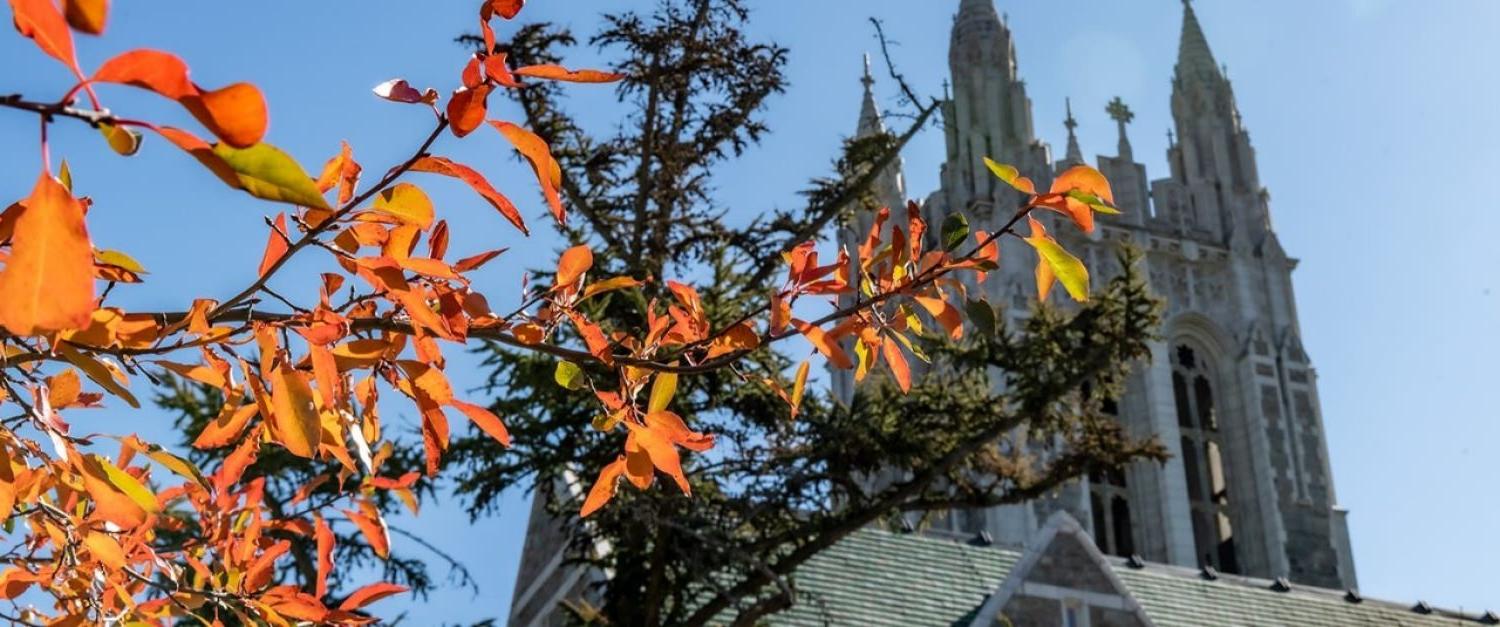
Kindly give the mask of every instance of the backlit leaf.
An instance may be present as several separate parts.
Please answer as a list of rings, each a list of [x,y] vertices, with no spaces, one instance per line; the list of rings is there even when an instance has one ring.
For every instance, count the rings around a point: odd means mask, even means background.
[[[338,609],[342,611],[354,611],[387,597],[407,591],[407,587],[391,583],[380,582],[361,587],[348,596]]]
[[[274,222],[274,226],[271,230],[258,271],[258,277],[265,277],[270,270],[286,253],[291,247],[286,235],[287,229],[285,213],[279,213]]]
[[[86,490],[95,502],[95,515],[125,528],[133,528],[145,522],[148,516],[157,512],[159,508],[155,496],[138,479],[115,466],[112,462],[96,455],[83,455],[78,457],[79,468]]]
[[[793,387],[790,398],[791,411],[791,415],[794,419],[800,410],[800,405],[804,395],[806,383],[809,375],[810,365],[810,361],[804,361],[799,365],[794,378]]]
[[[624,74],[587,69],[571,70],[559,65],[551,64],[544,64],[519,67],[512,71],[513,75],[580,83],[602,83],[618,81],[623,78]]]
[[[72,36],[64,17],[52,0],[10,0],[14,24],[20,34],[33,40],[44,53],[60,61],[70,69],[75,69],[77,65]]]
[[[593,253],[587,245],[579,245],[570,248],[563,253],[560,258],[556,275],[556,286],[561,287],[573,286],[580,280],[585,272],[591,268],[593,261]]]
[[[648,413],[662,411],[666,409],[675,394],[677,387],[678,377],[676,373],[668,372],[663,372],[658,374],[653,382],[649,398]]]
[[[277,441],[293,454],[305,458],[315,457],[320,436],[320,419],[314,403],[312,390],[305,375],[286,364],[282,364],[274,373],[271,392],[273,413],[271,420]]]
[[[435,211],[429,198],[418,186],[408,183],[397,183],[381,191],[374,203],[374,209],[378,212],[393,216],[405,222],[415,225],[424,230],[431,226],[435,217]]]
[[[587,517],[612,500],[617,491],[619,478],[626,468],[626,458],[622,456],[615,461],[607,465],[603,468],[589,492],[580,511],[580,517]]]
[[[253,196],[267,200],[281,202],[322,209],[329,209],[325,199],[318,191],[313,180],[297,162],[284,152],[271,145],[262,143],[246,148],[235,148],[225,144],[218,144],[213,147],[213,153],[225,162],[235,174],[241,188]]]
[[[581,389],[585,386],[586,380],[581,369],[577,364],[567,361],[559,361],[554,372],[554,379],[558,384],[566,389],[573,390],[577,390]]]
[[[484,122],[487,110],[487,98],[492,88],[489,84],[481,84],[473,88],[461,88],[454,91],[447,105],[447,116],[453,133],[459,137],[466,136]]]
[[[452,161],[443,157],[429,156],[417,159],[411,167],[411,171],[435,173],[457,178],[467,184],[514,225],[524,233],[529,233],[517,208],[503,195],[498,192],[481,174],[469,167]]]
[[[1059,281],[1063,283],[1065,289],[1074,300],[1081,302],[1088,300],[1089,280],[1087,269],[1081,261],[1069,253],[1046,233],[1040,223],[1033,218],[1029,218],[1033,235],[1024,239],[1036,249],[1040,257],[1039,263],[1045,264],[1047,270]],[[1038,273],[1040,281],[1041,269]]]
[[[101,122],[97,127],[113,151],[123,156],[132,156],[138,152],[143,136],[138,132],[127,127],[119,126],[106,122]]]
[[[491,120],[490,124],[509,140],[515,147],[532,165],[554,217],[560,223],[566,223],[565,215],[558,192],[561,182],[561,170],[557,161],[553,158],[547,145],[541,138],[530,131],[508,122]]]
[[[889,337],[882,337],[882,353],[898,385],[903,392],[909,392],[911,384],[911,376],[908,364],[896,341]]]
[[[431,103],[436,102],[438,92],[429,88],[425,93],[414,89],[405,79],[392,79],[376,86],[371,90],[379,97],[396,102],[407,103]]]
[[[841,369],[848,369],[853,368],[854,364],[843,349],[836,341],[829,338],[823,329],[798,319],[794,319],[790,321],[794,327],[798,329],[819,352],[823,354],[834,367]]]
[[[1029,194],[1036,194],[1034,183],[1028,178],[1020,175],[1019,171],[1013,166],[998,163],[985,156],[984,162],[988,169],[998,178],[1019,191]]]
[[[108,6],[108,0],[63,0],[64,12],[67,21],[75,30],[94,35],[101,35],[106,25]]]
[[[17,217],[11,239],[12,249],[0,276],[0,323],[13,334],[24,335],[86,327],[95,308],[93,249],[85,226],[83,206],[51,175],[43,172]]]
[[[335,537],[327,521],[319,514],[314,513],[314,534],[317,562],[315,585],[315,596],[320,599],[324,598],[327,593],[327,580],[333,566],[333,551],[335,543]]]
[[[485,407],[454,399],[451,404],[466,416],[472,422],[482,430],[504,446],[509,447],[511,443],[511,438],[507,429],[499,417]]]
[[[376,555],[383,559],[388,558],[390,550],[388,530],[385,521],[378,517],[347,509],[342,511],[346,516],[360,531]]]
[[[658,470],[672,478],[684,494],[691,496],[691,487],[681,468],[681,459],[676,447],[667,434],[651,428],[640,426],[630,422],[626,422],[641,448],[648,455],[653,466]]]

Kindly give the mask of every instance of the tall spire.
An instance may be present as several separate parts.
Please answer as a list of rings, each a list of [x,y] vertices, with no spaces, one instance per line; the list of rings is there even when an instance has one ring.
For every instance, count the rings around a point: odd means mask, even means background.
[[[1185,81],[1208,79],[1223,79],[1220,69],[1214,58],[1190,0],[1183,0],[1184,14],[1176,72],[1178,80]]]
[[[1134,114],[1118,95],[1106,105],[1106,111],[1112,119],[1117,122],[1119,136],[1117,157],[1128,161],[1133,160],[1133,151],[1126,132],[1126,125],[1133,120]]]
[[[1069,164],[1083,164],[1084,160],[1076,137],[1075,130],[1078,124],[1071,111],[1071,103],[1070,98],[1066,98],[1065,105],[1067,115],[1064,121],[1064,125],[1067,129],[1068,135],[1068,139],[1065,162]]]
[[[864,53],[864,72],[860,80],[863,86],[863,100],[856,135],[862,137],[877,133],[884,132],[884,127],[875,98],[873,91],[874,80],[871,71],[871,63],[869,53]]]

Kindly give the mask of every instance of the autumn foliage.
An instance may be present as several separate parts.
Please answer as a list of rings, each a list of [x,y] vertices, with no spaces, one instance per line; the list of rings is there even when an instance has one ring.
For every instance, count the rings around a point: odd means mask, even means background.
[[[912,339],[932,325],[954,341],[964,336],[966,291],[998,267],[1000,239],[1007,234],[1037,249],[1037,287],[1043,298],[1056,282],[1078,301],[1088,298],[1088,271],[1031,216],[1035,208],[1058,212],[1087,233],[1095,212],[1114,213],[1108,182],[1085,165],[1064,172],[1044,194],[1013,168],[990,162],[993,172],[1027,198],[1004,228],[989,234],[952,220],[934,239],[915,205],[881,211],[860,250],[821,255],[814,240],[784,250],[785,279],[760,307],[730,325],[712,326],[693,284],[664,277],[599,276],[587,243],[562,251],[550,285],[528,286],[521,302],[498,313],[467,277],[530,233],[520,207],[473,166],[438,155],[444,141],[497,134],[531,165],[546,210],[559,225],[568,220],[558,163],[542,138],[522,125],[493,118],[487,102],[497,93],[538,81],[609,83],[620,74],[548,64],[513,67],[496,47],[494,26],[522,11],[522,0],[488,0],[476,12],[485,50],[468,58],[449,88],[417,88],[398,78],[373,87],[374,95],[396,104],[391,116],[431,117],[431,132],[406,160],[366,172],[348,142],[320,168],[310,170],[265,140],[270,106],[254,84],[198,85],[183,58],[150,48],[125,52],[88,71],[76,61],[75,34],[102,35],[108,23],[107,0],[9,0],[16,28],[76,79],[74,87],[54,101],[7,97],[0,106],[41,118],[41,168],[32,191],[0,213],[0,401],[19,416],[0,427],[0,513],[11,545],[0,580],[0,598],[45,594],[53,605],[9,618],[34,624],[84,624],[111,620],[166,624],[191,614],[207,621],[373,623],[367,606],[405,588],[375,581],[335,600],[326,583],[336,547],[329,520],[351,523],[382,558],[390,551],[389,533],[372,495],[390,491],[414,503],[415,472],[389,477],[379,402],[383,395],[403,398],[420,418],[426,475],[438,474],[456,417],[509,446],[505,418],[455,392],[445,373],[444,348],[480,339],[557,357],[557,383],[598,402],[597,427],[619,439],[619,456],[594,473],[581,516],[605,508],[620,489],[655,490],[658,477],[690,495],[681,458],[713,449],[714,434],[697,431],[672,409],[679,378],[721,369],[775,342],[801,336],[830,364],[865,374],[884,368],[904,390],[912,384],[912,359],[924,358]],[[254,278],[234,294],[183,295],[180,311],[126,311],[107,303],[114,284],[143,282],[146,270],[126,253],[95,248],[87,224],[93,198],[75,196],[67,163],[47,150],[46,127],[66,122],[93,125],[106,148],[124,156],[166,145],[181,151],[225,185],[275,205],[266,232],[242,235],[266,241]],[[218,390],[224,406],[192,446],[226,451],[218,468],[199,468],[181,455],[131,434],[73,434],[66,417],[77,409],[139,407],[134,390],[156,381],[167,374]],[[267,447],[338,464],[339,498],[276,513],[264,506],[264,478],[242,481],[244,471]],[[517,231],[485,251],[448,251],[448,224],[418,182],[424,173],[462,182]],[[582,304],[607,292],[636,289],[660,280],[672,298],[645,303],[643,328],[608,328],[588,317]],[[111,85],[147,90],[185,109],[201,128],[176,128],[113,112],[103,105]],[[317,277],[321,289],[302,303],[271,294],[267,284],[298,254],[328,256],[340,270]],[[277,564],[288,557],[287,533],[317,545],[317,581],[307,590],[275,580]],[[793,420],[804,397],[810,361],[788,377],[746,381],[775,389]],[[828,313],[805,320],[792,307],[807,298],[836,303]],[[193,541],[166,545],[159,538],[188,529]],[[615,372],[606,386],[579,365]],[[1024,219],[1031,230],[1025,237],[1012,230]]]

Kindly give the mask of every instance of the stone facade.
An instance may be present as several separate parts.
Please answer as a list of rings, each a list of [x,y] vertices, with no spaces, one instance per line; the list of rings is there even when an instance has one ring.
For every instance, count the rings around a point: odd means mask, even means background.
[[[1093,237],[1065,228],[1050,229],[1100,278],[1120,272],[1114,257],[1118,244],[1128,243],[1145,252],[1142,269],[1152,290],[1168,304],[1163,339],[1152,346],[1153,359],[1136,367],[1116,411],[1134,436],[1156,436],[1173,454],[1167,464],[1139,463],[1117,476],[1094,476],[1045,501],[953,516],[941,525],[947,533],[972,534],[985,530],[1003,543],[1026,543],[1053,511],[1065,511],[1088,525],[1104,551],[1186,566],[1200,566],[1333,588],[1352,588],[1356,583],[1344,512],[1337,507],[1317,397],[1315,373],[1300,341],[1291,274],[1297,262],[1285,253],[1271,224],[1268,192],[1261,186],[1249,134],[1242,122],[1231,84],[1215,60],[1192,7],[1186,3],[1170,102],[1175,128],[1168,154],[1170,176],[1150,181],[1144,165],[1135,162],[1126,130],[1132,114],[1118,98],[1105,108],[1119,128],[1117,155],[1097,157],[1096,165],[1110,180],[1123,216],[1103,216]],[[985,169],[984,156],[1012,165],[1043,187],[1064,168],[1082,162],[1070,102],[1065,157],[1053,162],[1050,147],[1037,138],[1011,34],[990,0],[961,0],[950,42],[951,96],[943,105],[947,153],[937,189],[922,206],[930,225],[957,211],[976,229],[995,230],[1022,199]],[[1002,267],[981,289],[1013,319],[1027,316],[1031,305],[1033,253],[1025,247],[1002,247]],[[869,96],[867,91],[860,131],[878,128]],[[833,375],[840,399],[853,393],[846,373]],[[863,236],[856,231],[842,234],[847,243]]]

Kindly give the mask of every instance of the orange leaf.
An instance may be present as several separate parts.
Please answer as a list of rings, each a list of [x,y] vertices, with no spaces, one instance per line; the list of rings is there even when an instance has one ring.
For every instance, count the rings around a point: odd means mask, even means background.
[[[515,147],[532,165],[547,201],[556,220],[560,223],[566,223],[565,215],[558,192],[561,182],[561,169],[544,140],[530,131],[509,122],[491,120],[490,124],[509,140]]]
[[[556,288],[573,286],[581,279],[586,271],[593,265],[593,255],[588,245],[579,245],[568,249],[561,255],[556,275]]]
[[[81,32],[94,35],[101,35],[104,29],[107,17],[108,5],[108,0],[63,0],[65,17],[70,26]]]
[[[619,478],[626,468],[626,460],[625,456],[620,456],[617,460],[605,466],[592,486],[580,511],[580,517],[586,517],[599,509],[612,500],[617,491]]]
[[[627,421],[626,424],[636,437],[636,441],[649,457],[653,466],[673,479],[685,495],[691,495],[691,488],[681,468],[680,456],[668,434],[649,427],[643,427]]]
[[[258,272],[258,277],[265,277],[271,269],[286,253],[291,246],[286,236],[287,228],[285,213],[279,213],[276,218],[261,260]]]
[[[391,583],[381,582],[367,585],[356,590],[337,608],[342,611],[354,611],[387,597],[407,591],[407,587]]]
[[[16,335],[31,335],[44,332],[88,327],[95,307],[93,249],[86,229],[83,206],[55,179],[43,172],[15,224],[10,257],[0,275],[0,324]]]
[[[343,512],[350,521],[359,529],[374,552],[383,559],[388,558],[390,549],[388,533],[385,522],[378,517],[368,515],[364,513],[345,509]]]
[[[208,423],[192,444],[195,448],[204,449],[218,448],[233,443],[245,429],[251,418],[257,414],[259,407],[253,403],[241,406],[230,403],[226,403],[216,418]]]
[[[335,542],[335,537],[327,521],[320,515],[314,514],[315,525],[314,530],[317,558],[317,565],[315,589],[315,596],[320,599],[325,597],[327,593],[327,578],[333,568],[332,554]]]
[[[90,531],[84,536],[83,543],[88,549],[93,558],[111,570],[118,571],[126,567],[126,556],[118,541],[108,534],[94,531]]]
[[[36,44],[44,53],[55,58],[76,71],[77,65],[72,37],[64,17],[52,0],[10,0],[14,23],[20,34],[34,40]]]
[[[679,416],[673,412],[662,410],[648,413],[644,419],[647,427],[661,434],[674,444],[698,452],[703,452],[712,448],[715,440],[713,434],[706,434],[690,430]]]
[[[396,363],[407,376],[414,388],[436,403],[441,404],[448,404],[454,400],[454,396],[451,386],[441,370],[419,361],[411,360],[401,360]]]
[[[454,270],[460,272],[467,272],[478,268],[499,255],[505,252],[509,248],[501,248],[488,251],[475,255],[461,259],[452,266]]]
[[[489,84],[482,84],[472,89],[466,88],[460,88],[453,93],[447,106],[447,115],[452,129],[455,136],[462,137],[470,133],[485,121],[487,106],[487,98],[492,88]]]
[[[321,422],[313,401],[313,393],[305,375],[286,364],[282,364],[272,378],[273,428],[277,441],[293,454],[305,458],[314,458],[320,437]]]
[[[1114,204],[1111,187],[1106,177],[1097,170],[1089,166],[1080,164],[1072,167],[1060,174],[1053,182],[1049,193],[1060,194],[1075,190],[1096,196],[1110,204]]]
[[[911,376],[907,362],[896,341],[889,337],[882,337],[882,352],[899,386],[903,392],[909,391],[911,384]]]
[[[961,338],[963,334],[962,318],[957,308],[942,298],[921,296],[914,296],[915,300],[947,330],[951,339],[957,340]]]
[[[599,327],[575,311],[569,310],[567,314],[588,347],[590,353],[607,365],[613,364],[613,357],[609,342]]]
[[[235,148],[248,148],[260,142],[268,126],[268,110],[264,97],[258,88],[248,83],[236,83],[216,90],[202,91],[199,95],[184,98],[181,102],[194,116],[201,123],[226,144]]]
[[[178,100],[197,95],[199,91],[189,78],[189,69],[182,59],[169,53],[148,49],[136,49],[119,54],[107,60],[95,71],[92,80],[99,82],[122,84],[149,90],[169,99]]]
[[[843,348],[834,340],[830,339],[824,330],[799,319],[792,319],[791,324],[803,334],[814,347],[828,359],[831,364],[840,369],[851,369],[854,365]]]
[[[96,516],[127,529],[134,528],[145,522],[149,516],[157,511],[155,499],[137,479],[115,466],[108,460],[92,455],[81,455],[76,457],[78,470],[85,489],[94,501]]]
[[[458,409],[478,427],[503,445],[509,447],[511,443],[511,439],[507,429],[499,417],[484,407],[455,399],[450,405]]]
[[[553,64],[544,64],[520,67],[512,71],[514,75],[562,81],[582,83],[600,83],[613,82],[624,78],[624,74],[585,69],[575,70],[570,70],[562,66]]]
[[[444,157],[428,156],[417,160],[410,169],[417,172],[426,172],[444,175],[459,179],[468,185],[495,208],[508,220],[525,234],[529,234],[519,211],[506,197],[498,192],[481,174],[469,167],[452,161]]]

